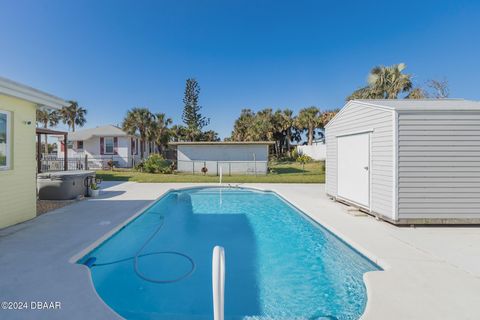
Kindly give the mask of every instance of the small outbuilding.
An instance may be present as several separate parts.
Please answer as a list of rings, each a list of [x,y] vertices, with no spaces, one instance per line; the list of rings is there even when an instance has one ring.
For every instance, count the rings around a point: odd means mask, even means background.
[[[269,146],[274,142],[264,141],[257,142],[172,142],[168,145],[175,147],[177,151],[177,171],[181,172],[196,173],[202,173],[219,175],[221,171],[223,175],[260,174],[266,174],[268,169],[268,164]]]
[[[446,99],[406,100],[353,100],[348,102],[326,126],[327,157],[326,162],[326,193],[337,200],[355,205],[383,219],[397,224],[448,223],[480,223],[480,102],[460,99]]]

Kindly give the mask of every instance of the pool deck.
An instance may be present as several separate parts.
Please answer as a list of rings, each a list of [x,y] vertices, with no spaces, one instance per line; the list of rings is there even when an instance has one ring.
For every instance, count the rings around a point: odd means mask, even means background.
[[[358,216],[347,213],[346,207],[327,198],[322,184],[243,184],[243,186],[275,191],[317,221],[345,240],[358,250],[383,267],[386,271],[366,273],[365,277],[368,293],[368,303],[363,319],[480,319],[480,227],[397,227],[368,216]],[[173,184],[121,182],[104,182],[105,189],[99,198],[75,203],[14,226],[0,230],[0,301],[25,302],[35,301],[60,302],[62,308],[54,310],[0,310],[0,319],[116,319],[120,318],[101,301],[93,287],[88,270],[85,266],[69,263],[71,259],[120,224],[146,206],[169,189],[213,184]]]

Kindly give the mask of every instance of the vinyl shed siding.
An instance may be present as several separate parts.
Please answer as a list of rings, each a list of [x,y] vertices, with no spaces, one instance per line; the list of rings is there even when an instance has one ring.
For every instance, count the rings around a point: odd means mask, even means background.
[[[394,218],[394,199],[394,152],[393,148],[394,140],[394,112],[389,110],[352,103],[341,112],[326,129],[327,156],[326,165],[326,186],[327,194],[337,197],[337,136],[345,134],[373,129],[371,136],[371,165],[370,169],[371,175],[371,190],[370,195],[372,212],[380,214],[392,219]]]
[[[399,186],[398,210],[400,219],[429,218],[478,218],[480,214],[480,112],[461,111],[449,112],[425,112],[399,112],[398,118],[399,128]]]

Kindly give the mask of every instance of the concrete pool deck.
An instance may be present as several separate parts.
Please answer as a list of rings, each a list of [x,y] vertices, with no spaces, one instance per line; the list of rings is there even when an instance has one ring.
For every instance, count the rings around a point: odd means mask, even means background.
[[[276,192],[384,268],[382,272],[367,273],[365,277],[368,293],[368,304],[362,319],[480,319],[480,227],[396,227],[368,216],[358,216],[347,213],[346,207],[326,198],[323,184],[243,184],[242,186],[271,190]],[[41,301],[61,303],[61,308],[52,310],[0,310],[0,319],[119,319],[117,315],[105,305],[97,295],[90,280],[89,272],[85,266],[70,263],[69,260],[171,188],[181,188],[204,185],[183,183],[167,184],[123,182],[104,182],[105,189],[99,198],[75,203],[14,226],[0,230],[0,301],[22,302]]]

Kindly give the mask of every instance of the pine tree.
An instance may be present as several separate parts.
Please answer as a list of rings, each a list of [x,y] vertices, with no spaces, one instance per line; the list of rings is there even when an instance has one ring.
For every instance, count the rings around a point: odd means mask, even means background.
[[[188,132],[189,140],[193,141],[197,140],[201,133],[203,128],[208,125],[210,120],[202,115],[200,112],[202,108],[198,103],[200,88],[198,82],[194,78],[190,78],[186,80],[185,94],[183,100],[184,104],[184,108],[182,116],[182,121],[186,124]]]

